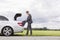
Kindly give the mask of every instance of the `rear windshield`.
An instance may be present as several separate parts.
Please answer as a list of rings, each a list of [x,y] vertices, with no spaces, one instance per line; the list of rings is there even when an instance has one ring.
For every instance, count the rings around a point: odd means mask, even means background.
[[[17,13],[14,17],[15,22],[17,19],[17,17],[21,17],[23,15],[21,13]]]

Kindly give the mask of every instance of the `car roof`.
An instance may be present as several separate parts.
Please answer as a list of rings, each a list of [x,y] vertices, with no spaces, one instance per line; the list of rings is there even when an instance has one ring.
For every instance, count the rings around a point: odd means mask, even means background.
[[[7,18],[8,20],[13,21],[14,21],[14,16],[19,13],[0,13],[0,16],[3,16]]]

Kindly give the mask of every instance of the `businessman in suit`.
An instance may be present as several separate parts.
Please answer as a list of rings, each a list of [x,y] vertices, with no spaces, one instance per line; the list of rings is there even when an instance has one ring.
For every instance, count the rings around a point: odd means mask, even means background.
[[[27,32],[26,34],[27,36],[30,30],[30,35],[32,35],[32,26],[31,28],[32,21],[32,17],[30,13],[29,15],[29,11],[26,11],[26,13],[28,16],[26,22],[28,23],[27,28]]]

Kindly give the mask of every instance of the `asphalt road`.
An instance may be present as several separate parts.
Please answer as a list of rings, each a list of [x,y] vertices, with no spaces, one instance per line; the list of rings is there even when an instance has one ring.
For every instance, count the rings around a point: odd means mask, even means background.
[[[60,36],[8,36],[10,37],[6,36],[8,37],[2,36],[0,36],[0,40],[60,40]]]

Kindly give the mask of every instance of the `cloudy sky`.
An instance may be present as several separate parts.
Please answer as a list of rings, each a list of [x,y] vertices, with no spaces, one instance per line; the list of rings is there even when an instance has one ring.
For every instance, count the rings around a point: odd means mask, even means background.
[[[13,11],[14,13],[18,13],[19,12],[19,13],[22,13],[22,15],[25,17],[24,15],[25,15],[25,12],[26,10],[29,10],[33,18],[34,22],[37,22],[37,23],[43,23],[43,26],[48,26],[48,28],[53,28],[52,26],[54,26],[55,28],[60,28],[60,27],[57,27],[57,26],[60,26],[59,24],[60,24],[60,0],[0,0],[0,11],[1,13],[0,14],[1,14],[2,12],[5,12],[5,13],[7,12],[7,13],[13,14]],[[39,25],[41,25],[39,24]],[[51,26],[51,27],[50,27]]]

